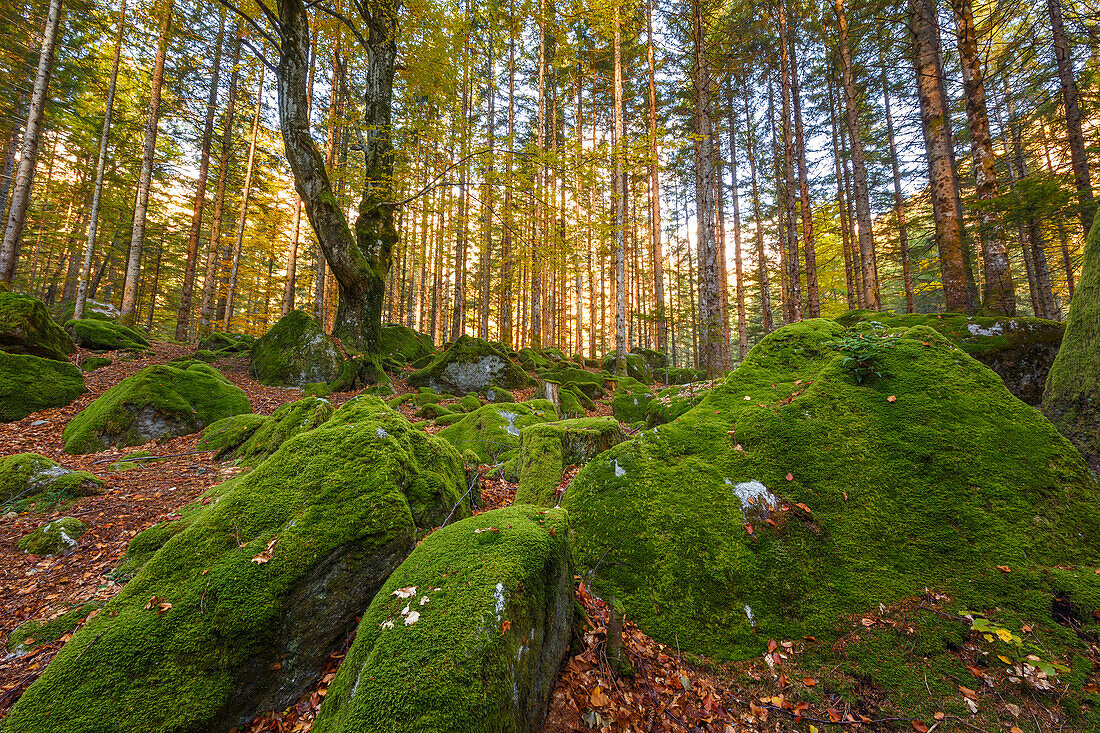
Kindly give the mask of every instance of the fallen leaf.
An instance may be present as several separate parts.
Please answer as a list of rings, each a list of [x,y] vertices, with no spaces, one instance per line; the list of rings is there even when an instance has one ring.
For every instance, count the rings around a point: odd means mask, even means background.
[[[978,698],[978,694],[975,690],[962,686],[957,687],[965,698],[975,700]]]
[[[610,700],[598,685],[597,685],[589,695],[589,702],[595,707],[603,707],[610,704]]]
[[[745,523],[744,527],[749,535],[753,535],[754,531],[753,526],[749,523]]]
[[[915,719],[911,721],[912,727],[919,733],[928,733],[929,728],[921,720]]]
[[[808,687],[812,687],[817,684],[817,680],[809,677],[806,677],[802,679],[803,684]]]
[[[417,622],[420,617],[419,612],[415,611],[411,611],[406,615],[405,620],[405,626],[411,625]]]
[[[1009,566],[1005,565],[999,565],[998,564],[997,569],[1004,573],[1009,573],[1011,572],[1011,568]]]
[[[887,397],[887,401],[891,403],[893,403],[897,401],[897,399],[895,395],[891,395]]]
[[[505,620],[502,624],[502,629],[501,633],[502,635],[511,629],[511,624],[510,620]]]
[[[788,473],[785,478],[786,478],[787,481],[793,481],[793,477],[794,478],[792,473]]]
[[[937,711],[933,716],[935,720],[939,721],[944,719],[946,714],[941,711]]]
[[[409,598],[416,595],[416,586],[408,586],[410,587],[401,588],[396,590],[390,594],[399,598]]]

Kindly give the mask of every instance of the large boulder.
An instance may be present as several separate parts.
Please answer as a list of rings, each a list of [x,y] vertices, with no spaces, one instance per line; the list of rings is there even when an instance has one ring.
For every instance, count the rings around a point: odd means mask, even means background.
[[[86,391],[84,378],[80,370],[71,363],[29,355],[10,354],[0,351],[0,422],[9,422],[19,420],[35,412],[49,408],[67,405]]]
[[[490,511],[443,528],[426,538],[383,586],[363,616],[355,641],[330,686],[312,728],[315,733],[392,733],[396,731],[448,731],[452,733],[540,731],[549,697],[568,646],[573,600],[571,572],[566,544],[567,523],[564,511],[542,511],[529,505]]]
[[[781,328],[758,344],[725,383],[711,390],[700,404],[671,423],[645,431],[587,464],[572,481],[560,504],[570,512],[575,561],[599,593],[617,597],[640,627],[662,642],[724,660],[759,656],[767,639],[827,638],[835,620],[933,589],[950,597],[955,608],[1019,613],[1020,623],[1052,623],[1049,610],[1057,597],[1084,620],[1100,609],[1100,575],[1090,572],[1100,561],[1100,487],[1077,451],[1037,411],[1011,396],[998,376],[929,327],[912,327],[893,339],[878,337],[870,350],[881,377],[857,379],[852,360],[836,346],[846,331],[833,321],[811,320]]]
[[[18,501],[22,503],[35,502],[40,510],[59,502],[97,494],[103,489],[104,482],[89,472],[66,469],[47,457],[34,453],[19,453],[0,460],[0,505],[5,505]]]
[[[461,336],[427,366],[409,376],[408,383],[413,388],[429,387],[437,391],[460,395],[482,391],[490,387],[510,389],[532,386],[535,382],[505,354],[486,341],[468,336]]]
[[[125,379],[108,390],[72,419],[62,433],[66,452],[73,454],[95,452],[113,446],[139,445],[152,440],[162,440],[195,432],[224,417],[251,411],[248,396],[213,367],[199,362],[181,368],[165,365],[150,366]]]
[[[149,341],[137,330],[120,324],[94,318],[84,318],[67,321],[65,327],[79,346],[96,351],[125,350],[140,351],[149,347]]]
[[[250,414],[226,417],[208,426],[204,431],[197,448],[201,450],[218,450],[217,460],[238,459],[246,463],[258,463],[272,454],[287,440],[297,434],[311,430],[325,423],[332,415],[335,409],[325,398],[307,397],[301,400],[281,405],[270,417]]]
[[[626,371],[626,376],[646,384],[651,384],[654,380],[653,374],[643,356],[636,353],[628,353],[624,355]],[[606,355],[601,365],[602,370],[611,374],[615,374],[615,353],[612,352]]]
[[[283,317],[263,336],[254,342],[251,349],[250,369],[253,376],[264,385],[284,387],[303,387],[308,384],[334,381],[340,376],[343,358],[335,343],[308,314],[300,310],[295,310]]]
[[[248,334],[239,334],[215,331],[199,341],[197,349],[214,352],[237,353],[248,351],[255,342],[256,338]]]
[[[71,337],[55,322],[42,302],[30,296],[9,292],[0,292],[0,351],[16,354],[26,354],[63,361],[77,349]]]
[[[107,606],[74,635],[17,702],[4,722],[6,733],[110,730],[119,732],[222,731],[245,724],[260,711],[285,709],[318,680],[333,651],[343,643],[380,586],[412,549],[421,531],[441,523],[453,509],[455,518],[467,517],[464,474],[457,452],[446,443],[413,428],[407,420],[375,398],[359,398],[341,408],[326,425],[289,439],[276,453],[251,472],[230,480],[184,511],[186,527],[176,533],[158,527],[154,541],[163,542],[136,570],[137,574]]]
[[[625,437],[619,422],[611,418],[592,417],[565,420],[532,425],[521,430],[518,460],[519,470],[519,484],[515,499],[516,503],[552,507],[556,502],[556,493],[566,468],[572,465],[583,465],[601,453],[622,442]]]
[[[400,324],[387,324],[382,328],[381,345],[381,354],[392,359],[410,363],[423,358],[433,353],[435,349],[431,338],[408,327]]]
[[[1037,318],[974,316],[956,313],[930,314],[901,314],[854,309],[834,319],[842,325],[859,329],[880,328],[890,332],[922,325],[931,327],[999,375],[1011,393],[1032,406],[1038,406],[1042,401],[1045,383],[1062,341],[1065,324]]]
[[[480,463],[491,464],[507,458],[519,445],[521,430],[526,426],[558,420],[554,404],[545,400],[532,400],[526,402],[489,404],[465,415],[459,420],[440,431],[438,435],[452,444],[462,453],[469,451],[476,455]]]

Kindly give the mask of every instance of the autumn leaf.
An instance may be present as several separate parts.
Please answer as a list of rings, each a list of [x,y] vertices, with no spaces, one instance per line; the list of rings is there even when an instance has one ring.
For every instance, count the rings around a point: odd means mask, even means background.
[[[749,523],[745,523],[744,527],[749,535],[753,535],[754,534],[754,530],[751,524]]]
[[[887,401],[891,403],[893,403],[897,401],[897,399],[895,395],[891,395],[887,397]]]
[[[923,722],[917,719],[911,721],[912,728],[920,733],[928,733],[929,729]]]
[[[817,684],[817,680],[809,677],[805,677],[802,681],[804,685],[808,687],[812,687]]]
[[[793,481],[794,478],[792,473],[788,473],[785,478],[786,478],[787,481]]]
[[[408,586],[410,587],[401,588],[391,592],[391,595],[395,596],[401,599],[405,598],[409,598],[416,595],[416,586]]]
[[[997,569],[1004,573],[1009,573],[1011,572],[1011,568],[1009,566],[1005,565],[999,565],[998,564]]]
[[[501,633],[502,635],[507,632],[511,629],[511,620],[505,620],[502,624],[502,629]]]
[[[589,695],[589,702],[595,707],[604,707],[610,704],[610,700],[598,685],[597,685]]]

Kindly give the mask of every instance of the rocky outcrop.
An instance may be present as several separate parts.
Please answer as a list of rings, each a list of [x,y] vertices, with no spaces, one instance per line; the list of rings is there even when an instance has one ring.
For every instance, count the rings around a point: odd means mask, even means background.
[[[408,384],[413,387],[429,387],[437,391],[460,395],[480,392],[490,387],[510,389],[532,386],[535,382],[505,354],[486,341],[468,336],[461,336],[427,366],[409,376]]]
[[[566,468],[572,465],[584,465],[601,453],[622,442],[626,438],[618,421],[610,418],[593,417],[573,419],[534,425],[520,430],[519,463],[519,482],[515,503],[552,507],[556,502],[556,492]]]
[[[80,347],[95,351],[125,350],[142,351],[150,346],[149,341],[140,333],[134,329],[116,323],[94,318],[85,318],[66,321],[65,328]]]
[[[67,360],[67,356],[75,351],[73,340],[51,317],[45,305],[33,297],[9,292],[0,292],[0,351],[16,354],[25,354],[62,361]]]

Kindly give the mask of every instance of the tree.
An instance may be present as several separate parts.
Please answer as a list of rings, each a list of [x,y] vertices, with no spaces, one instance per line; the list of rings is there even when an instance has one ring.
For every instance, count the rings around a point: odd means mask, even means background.
[[[1095,206],[1082,131],[1079,92],[1073,73],[1071,56],[1064,26],[1061,0],[1047,0],[1048,12],[1051,20],[1052,34],[1061,94],[1063,98],[1064,112],[1075,182],[1080,201],[1079,216],[1085,232],[1091,232],[1095,210]]]

